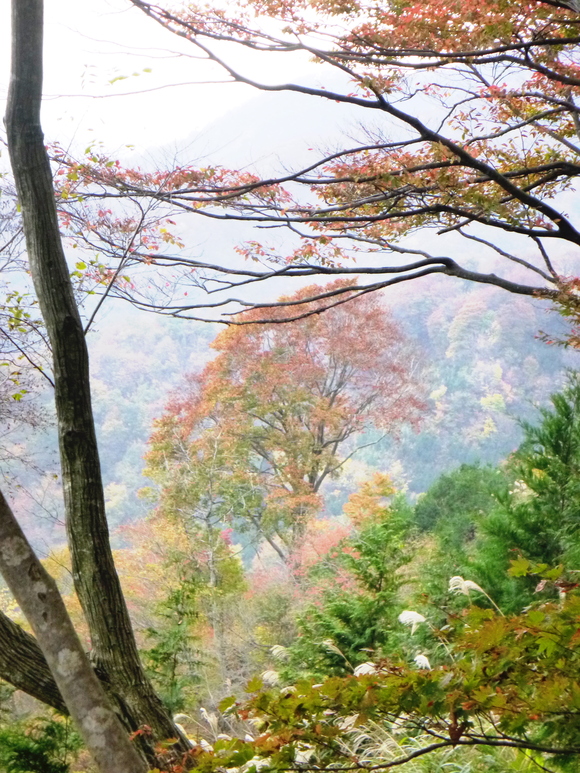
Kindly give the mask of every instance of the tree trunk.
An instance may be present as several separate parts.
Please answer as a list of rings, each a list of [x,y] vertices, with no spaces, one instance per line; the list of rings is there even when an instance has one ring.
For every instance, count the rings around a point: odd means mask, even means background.
[[[92,658],[96,667],[104,672],[114,691],[119,693],[131,714],[135,725],[149,725],[155,741],[180,736],[143,670],[112,556],[104,505],[104,496],[90,395],[88,354],[81,321],[74,298],[59,231],[51,171],[40,122],[42,81],[43,0],[12,0],[12,67],[6,119],[9,152],[22,212],[26,242],[32,277],[53,352],[56,406],[67,528],[71,552],[75,588],[88,623],[93,647]]]
[[[14,687],[28,694],[64,715],[68,716],[69,712],[44,656],[35,638],[29,634],[0,611],[0,678]],[[97,670],[96,674],[119,719],[127,732],[132,733],[140,728],[121,696],[110,685],[107,675]],[[151,744],[146,735],[139,735],[134,742],[137,749],[151,762],[155,762]]]
[[[32,627],[64,701],[100,771],[104,773],[145,773],[148,766],[131,743],[129,737],[112,708],[84,652],[54,580],[50,577],[32,550],[5,499],[0,492],[0,570],[15,598]]]
[[[25,692],[40,701],[52,707],[62,714],[69,714],[66,706],[42,652],[35,639],[4,614],[0,612],[0,678],[16,688]]]

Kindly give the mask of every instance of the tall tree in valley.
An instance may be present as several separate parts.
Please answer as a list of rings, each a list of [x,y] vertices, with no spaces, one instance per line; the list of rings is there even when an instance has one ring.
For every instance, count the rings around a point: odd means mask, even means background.
[[[227,329],[212,344],[219,354],[200,375],[191,378],[187,393],[171,399],[165,415],[157,422],[148,457],[148,473],[161,486],[161,510],[203,519],[210,511],[220,522],[229,521],[266,539],[285,561],[302,539],[307,522],[320,506],[320,489],[325,480],[339,473],[344,462],[360,448],[362,432],[376,427],[394,435],[405,424],[416,426],[426,406],[421,378],[421,356],[377,297],[366,296],[319,315],[320,301],[308,304],[309,316],[296,323],[280,325],[276,321]],[[338,289],[334,283],[326,287],[308,287],[281,302],[291,302]],[[260,323],[271,316],[272,311],[253,311],[244,316],[245,323]],[[284,306],[277,312],[283,320]]]

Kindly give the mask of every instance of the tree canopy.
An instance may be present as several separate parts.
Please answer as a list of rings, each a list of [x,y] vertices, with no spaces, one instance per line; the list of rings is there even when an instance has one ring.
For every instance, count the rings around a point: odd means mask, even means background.
[[[274,548],[289,555],[302,539],[306,524],[320,505],[319,493],[324,480],[338,474],[345,461],[364,443],[364,432],[374,428],[395,435],[404,424],[416,427],[427,406],[422,374],[421,354],[409,341],[378,298],[367,296],[289,325],[268,324],[229,329],[221,333],[212,345],[219,355],[199,375],[191,378],[188,394],[177,394],[156,426],[148,459],[148,472],[161,486],[161,510],[234,523],[239,527],[282,542]],[[288,301],[332,291],[336,285],[319,288],[306,287]],[[247,322],[258,322],[270,312],[256,311],[246,314]],[[316,311],[322,303],[310,303],[309,311]]]
[[[574,306],[570,270],[560,257],[576,258],[580,238],[569,197],[579,170],[579,116],[574,94],[578,84],[578,20],[576,10],[559,0],[465,4],[417,3],[254,2],[211,7],[191,4],[179,9],[133,0],[133,4],[169,31],[189,41],[197,53],[228,79],[267,92],[293,92],[356,108],[364,125],[356,136],[331,153],[320,152],[310,164],[262,179],[258,173],[211,166],[184,165],[145,173],[88,149],[86,159],[74,159],[62,150],[54,151],[62,170],[60,210],[71,237],[94,248],[98,243],[113,266],[148,266],[150,271],[171,267],[172,275],[215,296],[208,301],[201,296],[153,298],[143,285],[118,282],[115,291],[141,306],[179,316],[235,320],[229,314],[274,303],[275,298],[258,301],[247,291],[254,283],[281,277],[288,280],[320,275],[355,276],[359,294],[436,273],[499,286],[513,293],[546,297]],[[259,262],[254,268],[238,262],[205,262],[175,248],[178,229],[161,221],[163,212],[185,212],[217,220],[239,220],[286,229],[291,235],[284,245],[262,235],[239,246],[241,255]],[[288,60],[306,53],[320,64],[321,87],[310,74],[302,82],[274,84],[249,78],[227,58],[237,46],[255,57],[277,56]],[[287,317],[300,316],[306,297],[292,300]],[[125,207],[121,216],[102,206],[108,197]],[[338,285],[324,300],[328,307],[345,295]],[[416,237],[431,228],[429,243]]]

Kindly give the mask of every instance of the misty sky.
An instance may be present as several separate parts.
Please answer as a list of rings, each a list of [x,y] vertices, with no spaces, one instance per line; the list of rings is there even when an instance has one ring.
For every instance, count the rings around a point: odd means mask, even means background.
[[[96,3],[83,0],[46,0],[45,17],[45,70],[43,124],[46,138],[85,147],[92,139],[103,142],[109,150],[119,150],[130,143],[140,149],[175,141],[206,125],[254,96],[256,92],[245,86],[223,83],[224,76],[194,56],[193,46],[162,29],[133,7],[128,0],[100,0]],[[9,81],[10,31],[10,1],[4,0],[0,5],[0,100],[5,101]],[[238,53],[235,61],[250,74],[264,74],[263,55],[256,64]],[[290,76],[270,58],[267,71],[271,78]],[[305,64],[294,60],[291,66],[292,75]]]

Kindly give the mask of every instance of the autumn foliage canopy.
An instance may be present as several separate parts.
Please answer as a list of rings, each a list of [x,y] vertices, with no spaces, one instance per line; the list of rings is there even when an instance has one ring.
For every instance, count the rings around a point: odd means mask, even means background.
[[[155,429],[148,458],[150,475],[163,486],[161,507],[169,511],[213,512],[215,518],[237,523],[270,538],[277,536],[287,550],[299,542],[307,522],[320,506],[319,491],[325,479],[337,474],[347,458],[363,443],[362,434],[376,428],[394,435],[404,425],[416,426],[426,407],[419,352],[409,343],[378,297],[367,296],[290,324],[256,324],[224,330],[212,345],[219,353],[200,375],[190,378],[188,392],[173,399]],[[308,287],[289,300],[295,301],[323,289]],[[249,311],[247,321],[258,321],[271,311]],[[320,304],[309,304],[308,309],[315,313]]]
[[[269,92],[292,92],[346,106],[358,118],[354,136],[342,140],[330,151],[311,149],[311,162],[299,168],[286,158],[284,173],[189,164],[153,170],[126,167],[92,147],[79,159],[57,148],[61,216],[71,238],[81,246],[97,247],[106,258],[98,270],[102,283],[116,282],[115,292],[142,306],[178,316],[244,321],[227,315],[276,302],[274,296],[259,302],[247,288],[282,276],[288,280],[320,275],[356,277],[361,292],[438,273],[501,287],[513,293],[546,296],[562,304],[575,293],[569,279],[580,238],[569,196],[578,175],[580,117],[576,93],[580,83],[578,14],[570,4],[554,0],[466,3],[452,2],[243,2],[218,5],[191,4],[177,9],[132,0],[134,4],[167,30],[190,42],[197,55],[214,64],[216,75]],[[291,237],[280,243],[270,231],[238,245],[238,252],[255,263],[194,258],[184,249],[171,216],[178,211],[216,220],[237,220],[283,228]],[[226,54],[238,48],[258,59],[268,55],[290,64],[305,54],[319,64],[298,81],[275,84],[250,78]],[[153,274],[161,270],[187,292],[147,293]],[[134,267],[147,268],[148,284],[132,280]],[[119,259],[127,272],[114,272]],[[300,302],[288,315],[300,316]],[[416,238],[431,228],[429,240]]]

